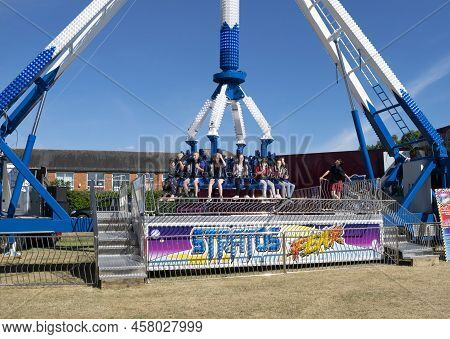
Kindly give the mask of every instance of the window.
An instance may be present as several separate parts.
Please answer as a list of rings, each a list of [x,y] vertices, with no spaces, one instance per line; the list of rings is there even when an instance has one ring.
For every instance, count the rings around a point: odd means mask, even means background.
[[[92,172],[88,173],[88,188],[89,186],[90,181],[94,181],[94,187],[98,189],[104,189],[105,183],[104,177],[104,173],[103,173]]]
[[[154,178],[153,174],[149,173],[145,173],[144,176],[145,176],[145,180],[146,184],[152,184],[154,180]]]
[[[66,172],[57,172],[56,175],[56,180],[61,183],[64,183],[66,186],[71,188],[72,190],[74,187],[74,173]]]
[[[130,175],[128,174],[120,173],[117,173],[113,174],[113,190],[115,191],[119,191],[120,189],[124,184],[129,185],[130,179]]]

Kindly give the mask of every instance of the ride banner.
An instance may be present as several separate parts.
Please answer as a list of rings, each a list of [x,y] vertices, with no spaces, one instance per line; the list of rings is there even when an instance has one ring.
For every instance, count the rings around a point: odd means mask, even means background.
[[[442,227],[450,227],[450,189],[435,189],[435,194],[438,206],[440,218],[441,223]]]
[[[352,262],[378,260],[382,258],[383,248],[380,224],[336,224],[334,225],[298,225],[278,226],[274,225],[262,226],[231,227],[221,226],[202,227],[188,226],[184,227],[176,226],[151,226],[148,230],[148,267],[149,271],[189,268],[215,268],[307,264],[324,264],[336,262]]]
[[[446,256],[446,260],[450,262],[450,189],[435,189],[435,193],[438,206],[444,244]]]

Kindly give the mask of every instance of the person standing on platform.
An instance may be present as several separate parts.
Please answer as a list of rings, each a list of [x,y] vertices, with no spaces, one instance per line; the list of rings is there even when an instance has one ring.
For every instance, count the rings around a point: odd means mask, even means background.
[[[346,174],[342,167],[344,162],[338,158],[328,171],[323,174],[320,178],[321,183],[327,175],[331,174],[330,180],[331,186],[331,194],[333,199],[341,199],[342,194],[343,190],[343,181],[346,179],[351,181],[350,177]]]

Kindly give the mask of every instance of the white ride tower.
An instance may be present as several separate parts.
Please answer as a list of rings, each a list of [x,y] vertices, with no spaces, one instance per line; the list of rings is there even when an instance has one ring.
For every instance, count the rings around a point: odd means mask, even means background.
[[[218,87],[211,98],[207,100],[189,128],[187,132],[187,144],[190,145],[192,153],[197,151],[197,134],[202,124],[211,111],[211,116],[209,126],[208,137],[211,142],[211,154],[215,154],[218,148],[219,130],[226,108],[231,105],[232,116],[234,123],[238,151],[242,153],[246,145],[246,133],[242,110],[241,99],[262,130],[261,145],[261,156],[266,157],[268,145],[274,141],[271,134],[271,127],[252,98],[246,95],[240,85],[245,82],[246,73],[239,71],[239,32],[240,0],[221,0],[221,7],[222,15],[220,36],[220,67],[222,72],[214,75],[214,82],[218,83]]]

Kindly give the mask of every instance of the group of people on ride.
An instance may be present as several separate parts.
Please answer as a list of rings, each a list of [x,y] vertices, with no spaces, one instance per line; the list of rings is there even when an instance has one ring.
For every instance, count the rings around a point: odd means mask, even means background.
[[[289,181],[289,172],[284,157],[277,157],[261,158],[258,153],[253,157],[248,158],[239,152],[235,157],[225,157],[220,150],[208,160],[203,151],[190,154],[178,153],[175,159],[170,159],[167,179],[165,180],[164,187],[165,192],[172,197],[179,196],[189,196],[191,187],[194,189],[194,196],[198,198],[201,186],[208,188],[208,199],[212,198],[213,189],[217,186],[219,198],[223,198],[224,187],[236,190],[233,199],[246,198],[255,198],[255,190],[261,190],[261,198],[291,198],[294,192],[295,185]]]

